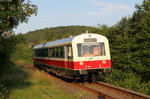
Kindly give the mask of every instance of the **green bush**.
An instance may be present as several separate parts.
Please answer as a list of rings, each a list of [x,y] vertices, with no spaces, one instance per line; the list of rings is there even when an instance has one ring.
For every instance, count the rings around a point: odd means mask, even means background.
[[[10,55],[10,59],[14,62],[22,63],[27,64],[32,64],[33,62],[32,63],[33,58],[32,60],[33,56],[33,52],[32,47],[29,47],[29,45],[25,43],[20,43],[14,46],[16,47],[14,48],[12,54]]]
[[[150,86],[150,82],[142,82],[141,77],[138,75],[130,71],[123,71],[116,69],[114,69],[111,74],[105,77],[104,80],[105,82],[121,87],[133,90],[146,94],[150,94],[150,88],[149,90]]]

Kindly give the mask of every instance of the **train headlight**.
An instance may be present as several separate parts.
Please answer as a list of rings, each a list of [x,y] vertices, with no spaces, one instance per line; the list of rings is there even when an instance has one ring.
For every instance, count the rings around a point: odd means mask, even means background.
[[[83,65],[83,62],[81,61],[78,63],[81,65]]]
[[[104,60],[101,62],[104,64],[106,64],[106,61]]]
[[[101,65],[98,66],[101,67]]]

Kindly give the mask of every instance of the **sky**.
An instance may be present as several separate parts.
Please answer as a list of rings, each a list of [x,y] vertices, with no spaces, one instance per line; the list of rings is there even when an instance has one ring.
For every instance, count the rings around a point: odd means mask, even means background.
[[[37,16],[31,16],[29,19],[28,23],[23,23],[19,25],[15,30],[14,28],[15,33],[27,33],[27,32],[45,28],[48,27],[46,28],[61,26],[78,25],[93,26],[97,26],[97,24],[104,24],[110,26],[114,25],[123,17],[133,16],[132,15],[135,10],[136,10],[135,7],[136,4],[141,4],[143,0],[30,0],[31,2],[32,3],[37,5],[38,7],[38,12]]]

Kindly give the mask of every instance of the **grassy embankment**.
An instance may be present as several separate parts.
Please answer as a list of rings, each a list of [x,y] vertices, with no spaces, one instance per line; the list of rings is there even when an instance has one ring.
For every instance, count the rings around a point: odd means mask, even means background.
[[[15,68],[15,73],[12,75],[7,75],[7,77],[11,79],[11,90],[10,94],[9,99],[76,99],[79,97],[74,95],[65,93],[65,92],[56,86],[53,80],[50,76],[49,78],[48,75],[39,71],[35,70],[30,70],[21,66],[15,66],[16,69],[17,67],[17,72]],[[12,83],[13,82],[15,83]]]

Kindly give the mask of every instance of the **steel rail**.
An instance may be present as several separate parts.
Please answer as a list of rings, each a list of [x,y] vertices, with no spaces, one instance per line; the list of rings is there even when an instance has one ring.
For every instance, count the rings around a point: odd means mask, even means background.
[[[109,95],[102,92],[98,91],[93,88],[88,87],[81,84],[75,83],[73,84],[71,85],[73,85],[83,89],[87,91],[88,92],[92,93],[99,97],[101,99],[115,99],[115,97]]]
[[[144,94],[138,93],[140,92],[135,92],[135,91],[123,88],[114,86],[103,82],[94,82],[93,84],[97,85],[97,86],[101,87],[105,88],[104,87],[109,89],[111,91],[115,91],[115,92],[123,94],[128,96],[132,98],[133,99],[150,99],[150,96]]]

